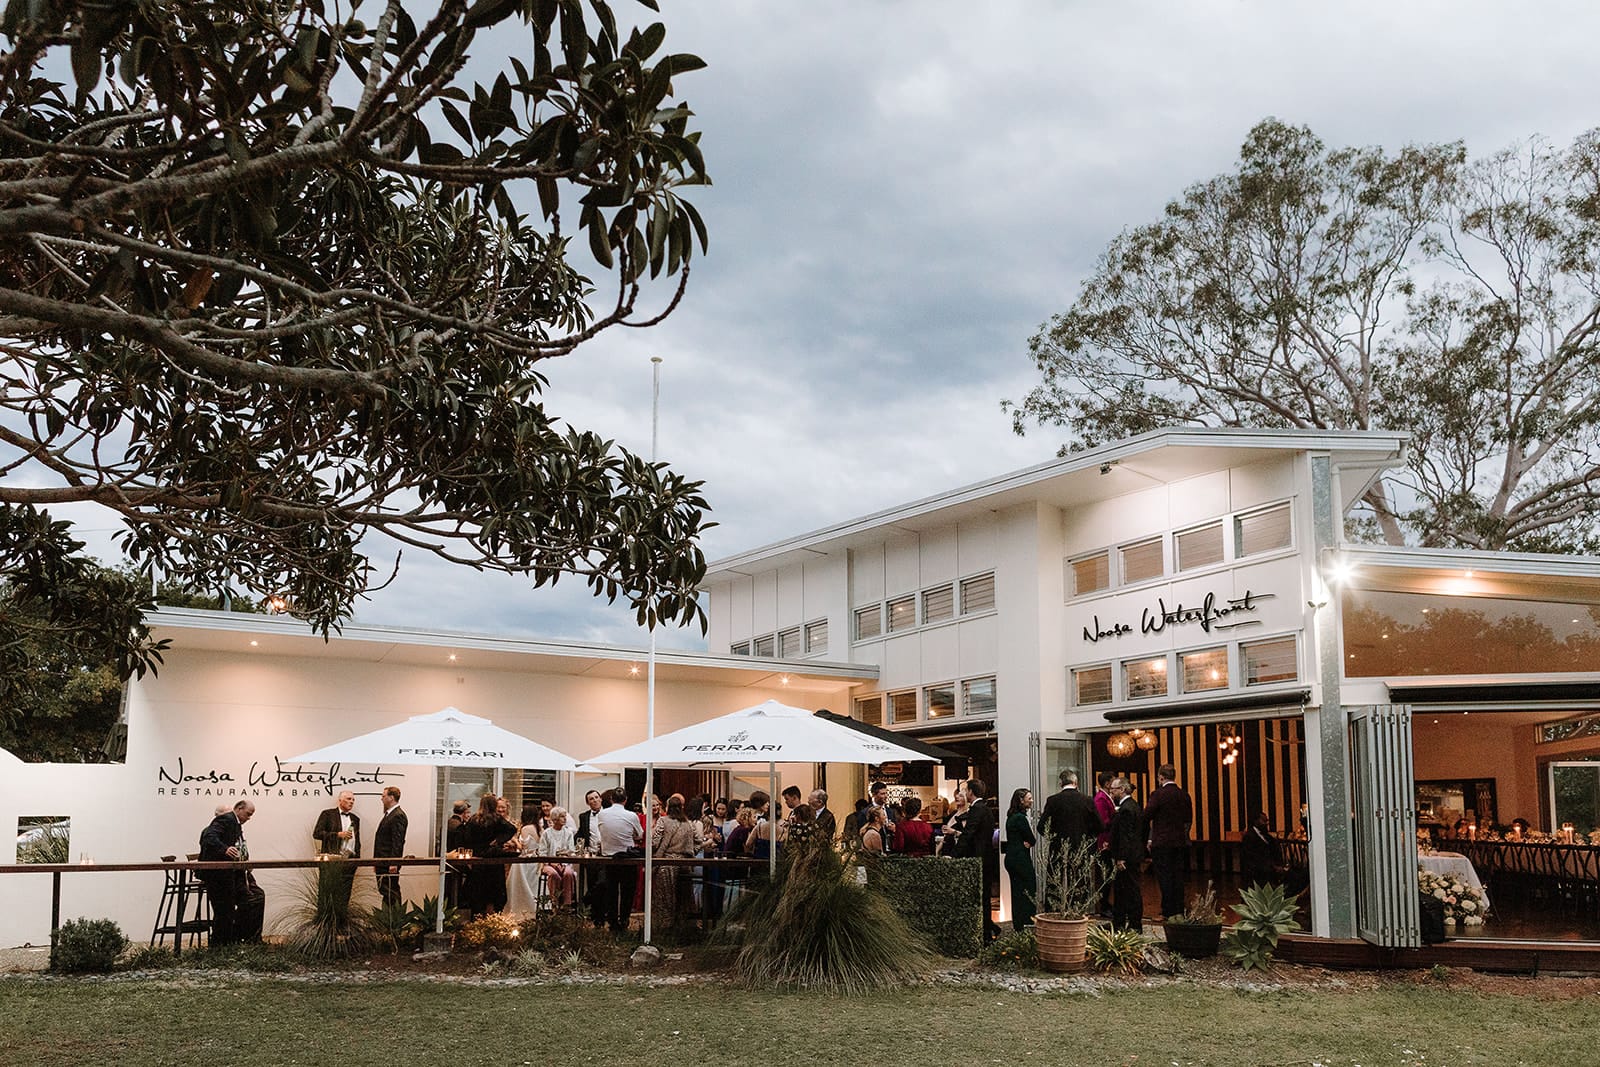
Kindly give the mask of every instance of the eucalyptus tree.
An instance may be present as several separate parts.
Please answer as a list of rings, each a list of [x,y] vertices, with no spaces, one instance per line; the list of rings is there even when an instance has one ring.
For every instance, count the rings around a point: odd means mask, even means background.
[[[121,589],[88,590],[98,579],[53,507],[88,502],[114,514],[127,560],[191,588],[231,588],[284,605],[327,634],[409,549],[473,568],[525,575],[536,587],[572,574],[605,598],[625,598],[642,622],[705,623],[694,593],[705,563],[696,543],[706,508],[699,484],[562,421],[544,405],[541,365],[611,328],[649,327],[676,307],[707,232],[685,189],[708,180],[690,110],[675,90],[700,59],[666,51],[660,22],[630,28],[601,0],[443,0],[435,6],[302,0],[10,0],[0,22],[8,47],[0,56],[0,577],[12,600],[67,630],[98,628],[106,641],[133,630],[117,661],[131,670],[152,662],[139,620],[147,603]],[[0,652],[20,655],[22,636],[0,618]],[[480,51],[504,57],[473,81],[468,66]]]
[[[1375,483],[1364,499],[1356,532],[1397,543],[1562,552],[1600,552],[1600,134],[1589,132],[1563,150],[1537,139],[1470,161],[1459,144],[1329,149],[1308,129],[1267,119],[1249,133],[1234,170],[1190,187],[1156,221],[1129,228],[1112,240],[1069,309],[1051,318],[1028,343],[1042,382],[1009,409],[1019,435],[1031,424],[1066,427],[1073,450],[1162,426],[1180,424],[1410,431],[1413,443],[1408,464]]]

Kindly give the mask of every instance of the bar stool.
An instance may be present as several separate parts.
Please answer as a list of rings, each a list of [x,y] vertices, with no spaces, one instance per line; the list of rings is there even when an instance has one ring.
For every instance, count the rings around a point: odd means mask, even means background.
[[[188,936],[191,949],[199,946],[202,935],[209,939],[212,923],[210,904],[204,885],[193,870],[186,869],[167,869],[165,873],[165,882],[150,942],[152,948],[161,945],[169,935],[173,938],[174,955],[181,955],[184,937]],[[176,856],[162,856],[162,863],[173,863]],[[188,860],[196,860],[199,854],[189,854]]]

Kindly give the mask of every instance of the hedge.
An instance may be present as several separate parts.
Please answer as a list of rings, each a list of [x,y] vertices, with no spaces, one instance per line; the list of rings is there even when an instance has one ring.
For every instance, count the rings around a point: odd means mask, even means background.
[[[982,868],[980,859],[886,857],[874,866],[872,876],[896,910],[918,934],[922,935],[933,949],[946,956],[968,958],[976,956],[980,949],[982,933],[981,895]]]

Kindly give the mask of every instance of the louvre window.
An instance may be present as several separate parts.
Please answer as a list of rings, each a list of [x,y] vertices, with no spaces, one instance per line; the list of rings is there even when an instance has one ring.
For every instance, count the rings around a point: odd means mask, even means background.
[[[730,648],[730,653],[734,655],[749,656],[751,649],[750,642],[746,641],[733,644]]]
[[[1287,502],[1273,507],[1237,517],[1235,521],[1237,554],[1242,557],[1288,547],[1292,542],[1291,508]]]
[[[1180,532],[1175,535],[1176,565],[1178,572],[1220,564],[1224,557],[1223,525],[1219,522],[1194,529]]]
[[[954,685],[948,684],[928,687],[924,690],[927,706],[927,714],[929,719],[952,717],[956,710],[956,695]]]
[[[753,645],[754,655],[758,657],[769,658],[774,657],[776,640],[775,635],[765,635],[754,639]]]
[[[943,585],[922,591],[922,620],[924,624],[939,622],[954,618],[954,587],[950,585]]]
[[[823,653],[828,650],[829,634],[829,625],[827,619],[807,623],[804,629],[805,650],[807,654]]]
[[[1228,656],[1225,647],[1185,653],[1180,656],[1183,691],[1189,693],[1228,688]]]
[[[1110,665],[1073,670],[1074,705],[1089,705],[1107,703],[1112,700],[1112,670]]]
[[[1246,685],[1255,685],[1294,681],[1298,679],[1296,640],[1292,637],[1285,637],[1241,645],[1242,668]]]
[[[964,579],[960,582],[961,614],[966,615],[995,610],[994,574],[990,573]]]
[[[882,619],[881,604],[868,607],[855,609],[855,624],[857,640],[876,638],[882,634]]]
[[[1127,700],[1144,699],[1168,695],[1167,659],[1163,657],[1125,662],[1123,666],[1123,687]]]
[[[1119,549],[1122,581],[1125,585],[1160,577],[1164,574],[1163,547],[1160,538],[1133,545],[1125,546]]]
[[[891,724],[901,724],[916,721],[918,697],[916,690],[893,693],[889,695],[890,719]]]
[[[801,632],[798,627],[780,632],[778,636],[778,654],[780,658],[792,658],[801,654]]]
[[[883,700],[882,695],[861,698],[856,701],[856,718],[861,722],[872,725],[883,725]]]
[[[1071,561],[1070,566],[1072,574],[1072,595],[1080,596],[1109,588],[1110,583],[1109,568],[1109,554],[1103,551],[1090,556]]]
[[[968,680],[962,683],[964,715],[972,716],[994,715],[997,705],[996,680],[993,676]]]
[[[916,611],[915,596],[904,596],[887,601],[888,613],[888,631],[897,632],[911,629],[916,626]]]

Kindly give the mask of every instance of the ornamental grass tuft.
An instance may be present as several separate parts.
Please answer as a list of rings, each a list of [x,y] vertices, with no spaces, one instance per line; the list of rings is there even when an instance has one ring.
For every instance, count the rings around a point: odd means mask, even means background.
[[[356,868],[345,861],[330,860],[319,864],[300,881],[289,909],[277,925],[277,932],[283,936],[285,947],[292,952],[313,960],[343,959],[370,951],[379,940],[373,929],[371,900],[361,898],[368,885],[351,880]]]

